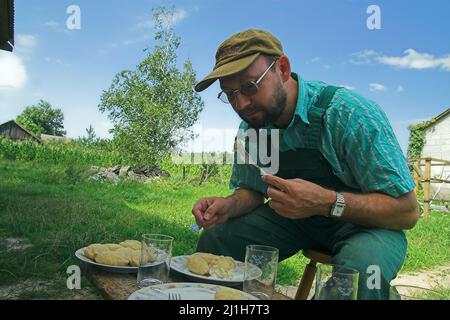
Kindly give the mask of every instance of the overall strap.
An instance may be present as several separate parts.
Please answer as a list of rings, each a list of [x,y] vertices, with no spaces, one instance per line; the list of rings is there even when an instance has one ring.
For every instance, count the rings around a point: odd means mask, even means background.
[[[341,87],[333,86],[326,86],[322,91],[317,101],[310,109],[308,113],[308,119],[310,124],[306,130],[306,135],[307,139],[305,142],[305,148],[318,149],[321,142],[321,134],[324,114],[329,107],[332,100],[336,92]]]

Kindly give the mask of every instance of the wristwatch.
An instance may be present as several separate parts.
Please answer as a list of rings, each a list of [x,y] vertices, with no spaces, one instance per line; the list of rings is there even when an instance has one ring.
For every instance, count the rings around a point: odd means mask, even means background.
[[[331,211],[330,212],[330,217],[334,217],[337,218],[341,217],[344,211],[346,206],[344,197],[342,193],[336,192],[336,201],[332,207]]]

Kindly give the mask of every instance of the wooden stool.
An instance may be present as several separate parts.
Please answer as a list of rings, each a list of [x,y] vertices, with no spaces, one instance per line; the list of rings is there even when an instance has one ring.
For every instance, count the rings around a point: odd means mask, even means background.
[[[306,266],[299,285],[295,298],[297,300],[307,300],[308,296],[310,292],[317,269],[316,264],[319,263],[327,264],[331,263],[332,257],[329,252],[324,252],[313,250],[303,250],[302,252],[304,256],[310,260]]]

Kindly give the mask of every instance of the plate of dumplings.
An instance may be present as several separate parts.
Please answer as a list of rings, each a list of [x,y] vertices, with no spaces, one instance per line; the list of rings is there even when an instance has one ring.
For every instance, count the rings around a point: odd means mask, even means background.
[[[143,257],[147,266],[156,265],[164,262],[164,260],[160,253],[154,248],[150,246],[146,246],[144,252],[142,252],[142,243],[136,240],[127,240],[118,244],[114,243],[110,243],[102,244],[96,243],[80,249],[75,252],[75,256],[81,261],[107,271],[113,272],[130,273],[136,273]]]
[[[245,263],[235,260],[231,257],[214,255],[209,253],[198,252],[191,255],[178,256],[172,257],[170,265],[171,269],[183,274],[192,280],[198,282],[202,282],[214,284],[231,285],[241,285],[244,279]],[[250,265],[249,270],[248,279],[255,279],[262,275],[262,270],[253,265]]]

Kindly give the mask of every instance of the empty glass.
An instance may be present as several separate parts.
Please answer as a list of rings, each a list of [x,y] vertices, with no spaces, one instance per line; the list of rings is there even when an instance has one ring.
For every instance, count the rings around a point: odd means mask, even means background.
[[[138,287],[140,288],[148,286],[160,284],[168,282],[170,267],[170,262],[172,254],[173,237],[167,235],[155,234],[144,234],[142,238],[142,243],[140,265],[138,269],[137,282]]]
[[[359,272],[356,270],[342,266],[330,264],[318,264],[316,276],[316,282],[314,299],[319,300],[356,300],[357,298]]]
[[[246,248],[243,290],[244,291],[262,300],[267,300],[272,299],[275,288],[279,254],[279,250],[275,247],[256,245],[248,245]]]

